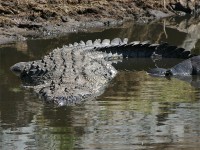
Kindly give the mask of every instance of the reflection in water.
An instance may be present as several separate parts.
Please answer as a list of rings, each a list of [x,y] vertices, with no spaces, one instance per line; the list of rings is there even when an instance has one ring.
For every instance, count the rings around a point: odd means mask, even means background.
[[[100,148],[105,149],[126,149],[153,148],[162,147],[162,143],[164,147],[173,147],[177,148],[180,146],[187,147],[188,149],[199,145],[199,130],[200,132],[199,123],[199,102],[195,102],[197,98],[193,92],[195,91],[192,87],[178,80],[173,82],[158,78],[152,78],[141,72],[137,73],[129,72],[121,72],[115,79],[113,87],[109,87],[107,91],[98,100],[95,105],[87,107],[89,118],[90,118],[86,128],[87,134],[80,140],[80,145],[86,149],[96,149]],[[195,139],[198,140],[198,144],[187,146],[187,142],[191,142]],[[99,110],[93,108],[99,106]],[[190,108],[194,108],[191,112]],[[177,91],[182,91],[181,93]]]
[[[170,19],[165,21],[165,30],[163,27],[163,21],[146,25],[137,25],[127,24],[120,28],[109,29],[94,33],[74,33],[64,37],[42,40],[29,40],[25,42],[2,46],[0,49],[0,143],[0,149],[11,149],[15,150],[28,149],[92,149],[151,149],[199,149],[200,143],[200,87],[193,84],[199,84],[199,79],[195,77],[188,79],[174,79],[168,80],[164,78],[154,78],[149,76],[143,71],[155,66],[162,67],[170,67],[182,60],[166,59],[156,63],[149,59],[140,59],[124,60],[115,66],[120,72],[105,91],[105,93],[93,101],[87,101],[80,105],[57,108],[45,104],[40,100],[32,92],[23,89],[18,78],[10,72],[9,67],[17,62],[38,59],[56,47],[76,41],[100,38],[111,38],[118,37],[122,38],[127,37],[131,40],[150,40],[154,42],[158,42],[165,41],[175,45],[182,45],[191,35],[192,39],[196,36],[193,32],[189,33],[175,27],[179,20],[172,20],[170,25]],[[195,52],[199,53],[199,37],[196,38]],[[195,27],[195,23],[190,25]]]
[[[183,147],[189,149],[197,148],[200,144],[200,121],[199,110],[200,112],[199,90],[182,81],[177,79],[167,80],[164,78],[154,78],[149,76],[144,72],[126,72],[122,71],[114,80],[102,96],[96,100],[88,101],[81,105],[73,107],[54,108],[50,106],[45,106],[35,100],[30,94],[25,97],[24,105],[20,107],[27,108],[21,112],[26,113],[34,112],[33,118],[29,122],[24,122],[24,125],[9,127],[2,126],[1,143],[5,149],[22,149],[20,148],[35,149],[82,149],[120,149],[161,148],[161,147],[178,149]],[[25,118],[21,118],[22,123]]]

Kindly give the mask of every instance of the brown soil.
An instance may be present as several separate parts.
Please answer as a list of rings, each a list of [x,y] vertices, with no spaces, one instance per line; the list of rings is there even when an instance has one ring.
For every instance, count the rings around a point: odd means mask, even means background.
[[[130,19],[139,22],[145,23],[152,20],[165,17],[174,14],[170,6],[169,10],[169,3],[175,3],[174,0],[118,0],[8,0],[0,0],[0,44],[17,40],[25,40],[28,36],[34,37],[49,36],[67,33],[83,29],[90,27],[103,26],[108,26],[118,24]]]

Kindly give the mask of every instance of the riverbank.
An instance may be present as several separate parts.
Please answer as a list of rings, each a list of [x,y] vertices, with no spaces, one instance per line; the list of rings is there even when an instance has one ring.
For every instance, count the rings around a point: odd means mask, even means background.
[[[0,44],[2,44],[20,40],[25,40],[30,37],[33,38],[51,37],[56,36],[62,34],[66,34],[70,32],[76,32],[80,30],[89,30],[94,27],[98,27],[111,26],[119,25],[129,20],[133,20],[139,23],[146,23],[156,19],[176,15],[176,9],[181,7],[177,7],[175,2],[172,0],[171,1],[167,0],[159,1],[161,0],[142,0],[138,1],[126,0],[49,0],[51,1],[43,0],[9,0],[11,1],[2,0],[0,3]],[[185,9],[181,12],[192,13],[187,11],[189,10],[193,10],[196,4],[184,5],[184,3],[180,3]],[[186,12],[183,11],[187,10]]]

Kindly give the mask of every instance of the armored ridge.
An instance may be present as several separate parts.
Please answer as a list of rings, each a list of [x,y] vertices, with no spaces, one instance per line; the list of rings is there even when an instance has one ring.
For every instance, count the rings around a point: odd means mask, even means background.
[[[17,74],[21,79],[25,87],[31,88],[46,102],[50,103],[54,103],[60,106],[65,105],[72,105],[88,99],[93,99],[97,96],[103,93],[104,90],[110,81],[115,77],[117,73],[116,69],[112,66],[112,62],[120,61],[123,58],[136,58],[150,57],[154,59],[164,57],[187,58],[191,57],[190,52],[183,49],[175,46],[170,46],[166,43],[160,44],[150,44],[148,41],[144,42],[139,42],[137,41],[127,44],[128,40],[126,38],[123,40],[116,38],[111,41],[107,39],[102,41],[98,39],[93,42],[89,39],[86,43],[82,41],[79,43],[70,44],[61,48],[57,48],[47,55],[40,60],[33,61],[29,62],[21,62],[16,64],[11,67],[11,70]]]

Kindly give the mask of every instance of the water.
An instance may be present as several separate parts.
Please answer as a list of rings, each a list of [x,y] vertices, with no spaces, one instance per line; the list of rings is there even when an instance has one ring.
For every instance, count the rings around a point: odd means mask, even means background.
[[[31,150],[37,149],[41,150],[48,149],[52,150],[57,149],[65,150],[78,149],[92,150],[99,149],[107,150],[152,149],[163,149],[172,150],[183,149],[192,150],[199,149],[200,145],[200,88],[192,83],[177,79],[154,78],[146,74],[144,70],[154,66],[149,59],[141,59],[125,60],[119,64],[114,66],[120,71],[117,76],[110,84],[103,94],[96,99],[91,101],[87,101],[79,105],[56,108],[45,104],[32,93],[22,88],[20,80],[10,72],[9,67],[17,62],[38,59],[46,54],[56,47],[76,41],[99,38],[104,39],[102,38],[127,37],[131,40],[150,40],[154,42],[159,42],[164,41],[186,48],[192,48],[194,53],[199,54],[200,50],[199,30],[200,26],[196,20],[175,18],[171,18],[166,20],[146,25],[141,25],[127,24],[119,28],[105,29],[100,29],[87,33],[75,33],[62,37],[51,39],[46,39],[30,40],[1,46],[0,51],[0,149],[7,150],[20,150],[24,149]],[[172,66],[181,60],[169,60],[165,59],[158,65],[166,67]]]

